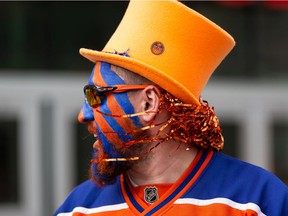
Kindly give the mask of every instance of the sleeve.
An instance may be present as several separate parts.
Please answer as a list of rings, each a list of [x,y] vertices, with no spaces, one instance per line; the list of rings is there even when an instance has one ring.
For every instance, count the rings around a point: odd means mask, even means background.
[[[72,215],[71,214],[75,208],[80,207],[85,207],[89,206],[98,195],[100,191],[99,192],[99,187],[94,183],[89,180],[74,188],[72,191],[67,197],[63,204],[58,208],[54,214],[54,216],[58,216],[63,215],[60,213],[71,213],[68,215]],[[67,214],[62,214],[65,215]]]
[[[288,216],[288,187],[275,176],[272,173],[269,179],[270,180],[265,181],[261,195],[261,204],[264,214],[268,216]]]

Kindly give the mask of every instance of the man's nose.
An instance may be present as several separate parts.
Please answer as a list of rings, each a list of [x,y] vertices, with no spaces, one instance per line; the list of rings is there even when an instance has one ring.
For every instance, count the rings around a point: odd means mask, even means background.
[[[78,116],[78,121],[81,123],[87,123],[89,121],[94,121],[93,109],[88,105],[86,101],[85,101],[82,108],[79,113]]]

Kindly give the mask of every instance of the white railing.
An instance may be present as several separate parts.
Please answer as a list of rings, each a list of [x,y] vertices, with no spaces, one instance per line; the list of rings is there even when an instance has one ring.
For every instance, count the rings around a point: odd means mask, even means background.
[[[89,74],[79,75],[75,72],[68,73],[54,72],[49,75],[49,71],[44,72],[12,71],[1,71],[0,76],[0,119],[6,119],[17,118],[19,125],[18,135],[19,141],[18,162],[19,172],[20,204],[0,204],[0,215],[12,216],[48,215],[43,198],[44,176],[42,175],[43,159],[40,154],[43,149],[41,131],[41,107],[46,104],[50,105],[53,111],[50,121],[52,131],[51,146],[45,147],[51,150],[51,155],[46,156],[50,159],[52,169],[51,171],[53,184],[51,201],[53,206],[49,213],[53,212],[58,205],[62,202],[75,183],[75,162],[72,136],[73,132],[71,122],[76,120],[78,112],[81,107],[83,100],[82,88],[87,81]],[[218,80],[210,80],[203,94],[203,98],[208,100],[210,104],[214,106],[217,114],[222,122],[235,122],[241,127],[240,158],[247,161],[263,167],[269,170],[273,169],[272,133],[270,126],[277,119],[288,121],[288,80],[280,82],[276,81]]]

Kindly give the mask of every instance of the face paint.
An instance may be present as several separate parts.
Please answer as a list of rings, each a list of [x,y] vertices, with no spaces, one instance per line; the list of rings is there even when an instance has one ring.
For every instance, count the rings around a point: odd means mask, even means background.
[[[89,121],[93,121],[94,119],[93,110],[90,105],[86,102],[86,101],[85,99],[81,110],[80,111],[79,115],[78,116],[78,121],[83,123]],[[94,67],[91,74],[89,79],[88,84],[93,84],[92,80],[93,80],[94,71],[95,65]]]
[[[121,148],[124,143],[129,141],[133,139],[132,135],[128,133],[132,131],[137,127],[141,127],[138,116],[127,119],[121,118],[114,118],[110,116],[106,116],[94,111],[94,118],[98,127],[100,134],[104,134],[109,143],[113,144],[117,149]],[[130,101],[128,96],[128,92],[124,92],[120,93],[107,93],[107,97],[103,101],[101,105],[97,108],[100,112],[110,114],[114,114],[123,115],[128,114],[135,113],[134,108]],[[110,68],[110,64],[101,62],[98,62],[95,67],[93,73],[92,81],[94,85],[107,86],[112,86],[118,84],[125,84],[125,81],[121,78],[113,71]]]
[[[88,104],[85,100],[81,110],[80,111],[80,112],[78,116],[78,121],[83,123],[89,121],[93,121],[94,119],[93,110],[89,104]]]
[[[101,159],[106,158],[121,158],[125,157],[126,148],[123,148],[125,143],[135,139],[135,134],[131,133],[136,128],[140,128],[141,125],[138,117],[126,118],[117,118],[104,115],[94,110],[94,116],[93,113],[93,109],[85,102],[80,113],[80,114],[84,120],[90,120],[94,119],[97,128],[98,140],[94,145],[93,159],[98,161],[98,163],[91,163],[90,174],[93,179],[102,183],[109,182],[122,172],[128,168],[129,162],[125,163],[116,161],[110,162],[101,162]],[[124,92],[120,93],[108,93],[99,107],[95,108],[103,113],[122,115],[135,113],[134,108],[129,99],[128,92]],[[115,72],[110,69],[110,64],[101,62],[97,62],[92,71],[92,73],[88,82],[89,85],[106,86],[111,86],[119,84],[126,84],[124,80],[118,76]]]

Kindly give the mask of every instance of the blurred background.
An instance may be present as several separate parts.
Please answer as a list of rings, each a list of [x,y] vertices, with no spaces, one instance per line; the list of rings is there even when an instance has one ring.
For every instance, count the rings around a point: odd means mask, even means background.
[[[93,139],[86,130],[86,126],[77,123],[77,116],[83,102],[82,89],[89,77],[93,64],[79,55],[78,50],[82,47],[101,50],[117,27],[128,5],[128,1],[66,2],[0,2],[0,216],[52,215],[74,186],[86,180]],[[288,184],[288,51],[288,1],[244,1],[240,2],[218,1],[200,2],[184,1],[183,3],[201,13],[232,34],[236,41],[236,47],[217,69],[202,95],[213,106],[222,124],[225,141],[225,153],[265,168],[276,174],[281,180]]]

